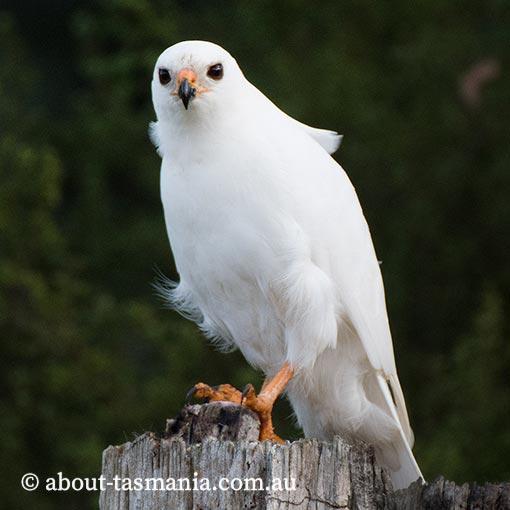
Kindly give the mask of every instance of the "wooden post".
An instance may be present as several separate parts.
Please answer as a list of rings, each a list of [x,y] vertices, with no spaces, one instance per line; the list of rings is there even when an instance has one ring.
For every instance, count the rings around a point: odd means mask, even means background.
[[[100,510],[242,510],[336,510],[341,509],[372,510],[510,510],[510,484],[459,485],[440,479],[426,486],[416,482],[408,490],[393,492],[388,473],[376,464],[373,447],[360,443],[351,446],[338,437],[329,443],[307,438],[284,445],[257,441],[259,425],[257,416],[245,408],[231,403],[215,402],[210,404],[186,406],[176,419],[168,421],[166,431],[161,437],[149,432],[124,445],[107,448],[103,454],[103,475],[106,486],[100,497]]]

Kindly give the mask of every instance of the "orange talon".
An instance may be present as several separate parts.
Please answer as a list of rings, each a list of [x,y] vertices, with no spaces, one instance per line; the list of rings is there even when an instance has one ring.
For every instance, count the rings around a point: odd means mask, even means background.
[[[294,373],[287,361],[271,380],[266,379],[259,394],[257,395],[253,386],[249,383],[242,392],[228,384],[223,384],[219,386],[213,387],[203,383],[197,383],[188,393],[186,397],[186,402],[188,402],[194,397],[201,398],[205,398],[211,401],[226,401],[240,404],[254,411],[259,417],[261,425],[259,435],[259,441],[270,440],[278,443],[283,444],[284,440],[275,433],[272,422],[272,411],[274,403],[289,381]]]
[[[241,405],[242,393],[234,387],[229,384],[224,384],[213,387],[201,382],[191,388],[186,397],[186,404],[193,398],[205,398],[209,401],[222,401],[233,402]]]

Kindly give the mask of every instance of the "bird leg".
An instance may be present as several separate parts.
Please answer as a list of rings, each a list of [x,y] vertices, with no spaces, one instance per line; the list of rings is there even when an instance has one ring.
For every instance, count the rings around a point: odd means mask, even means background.
[[[285,362],[283,366],[271,380],[266,379],[258,396],[252,384],[248,384],[244,389],[242,395],[243,395],[242,404],[258,414],[261,424],[259,435],[259,440],[263,441],[267,439],[282,444],[285,442],[274,432],[272,421],[272,411],[274,403],[291,378],[294,372],[290,367],[289,363]]]
[[[267,439],[281,444],[285,442],[274,432],[271,415],[274,403],[291,378],[294,372],[290,367],[289,363],[285,362],[283,366],[272,379],[266,379],[258,396],[252,384],[247,385],[242,392],[228,384],[212,387],[203,383],[197,383],[188,393],[186,397],[186,402],[188,402],[194,397],[205,398],[209,401],[226,401],[240,404],[254,411],[259,417],[261,424],[259,435],[259,440],[263,441]]]

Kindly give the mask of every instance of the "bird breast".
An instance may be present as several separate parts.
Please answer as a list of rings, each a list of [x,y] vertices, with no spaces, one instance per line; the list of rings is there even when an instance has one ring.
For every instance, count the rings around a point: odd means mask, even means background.
[[[285,354],[282,325],[272,304],[269,292],[271,279],[284,269],[278,255],[285,235],[284,215],[274,211],[284,211],[284,194],[275,193],[275,183],[261,182],[262,178],[249,168],[254,162],[243,165],[232,157],[219,162],[205,164],[195,155],[195,162],[182,166],[175,159],[163,162],[161,178],[162,198],[168,235],[181,282],[188,289],[194,304],[204,317],[203,327],[208,336],[232,341],[240,349],[251,364],[267,371],[283,362]]]
[[[318,144],[297,128],[294,133],[296,146],[291,146],[282,138],[277,126],[260,132],[250,131],[249,126],[237,131],[228,130],[229,136],[220,130],[203,137],[197,136],[192,144],[174,144],[173,150],[165,152],[162,168],[161,187],[167,229],[181,283],[203,316],[202,327],[209,336],[229,339],[240,349],[251,364],[269,372],[289,355],[288,345],[293,345],[295,361],[313,363],[315,355],[336,341],[336,319],[341,313],[330,269],[342,259],[342,252],[336,240],[343,215],[348,214],[340,205],[352,196],[352,187],[342,171]],[[302,332],[322,324],[320,334],[315,334],[316,349],[303,349]],[[316,314],[309,314],[309,302],[317,304]],[[301,318],[307,316],[309,325],[302,324]],[[308,359],[300,359],[307,353]]]

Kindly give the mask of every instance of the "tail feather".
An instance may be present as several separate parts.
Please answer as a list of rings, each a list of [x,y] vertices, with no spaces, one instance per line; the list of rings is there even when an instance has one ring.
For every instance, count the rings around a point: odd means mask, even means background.
[[[405,409],[405,403],[403,399],[403,395],[396,375],[388,382],[382,374],[378,374],[377,379],[387,405],[393,418],[398,426],[398,439],[394,446],[398,459],[398,466],[391,462],[384,462],[385,452],[381,452],[383,463],[389,467],[393,485],[395,490],[406,488],[413,482],[421,478],[423,481],[423,476],[411,450],[411,446],[413,437]]]
[[[401,444],[396,446],[396,451],[398,455],[400,466],[398,469],[389,469],[392,481],[393,487],[396,490],[407,488],[413,482],[421,478],[423,481],[423,476],[411,450],[406,440],[402,440]]]
[[[387,382],[390,388],[391,393],[394,399],[394,403],[399,420],[400,425],[401,425],[408,443],[411,449],[414,443],[414,435],[411,428],[405,403],[404,397],[398,377],[397,377],[396,373],[390,375]]]

